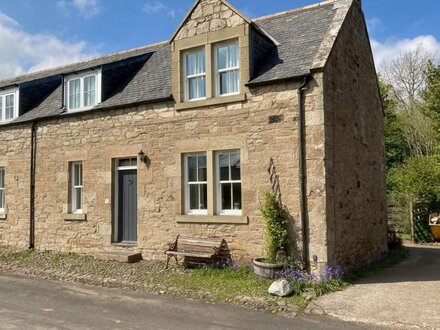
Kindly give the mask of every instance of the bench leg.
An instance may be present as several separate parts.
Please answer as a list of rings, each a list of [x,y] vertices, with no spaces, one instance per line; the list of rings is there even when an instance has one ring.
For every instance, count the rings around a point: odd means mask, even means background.
[[[169,266],[169,262],[172,256],[173,257],[174,257],[176,264],[177,266],[178,264],[177,256],[175,255],[169,255],[168,253],[167,258],[166,268],[167,270]]]
[[[169,265],[169,261],[171,256],[169,255],[167,255],[166,269],[168,269]]]

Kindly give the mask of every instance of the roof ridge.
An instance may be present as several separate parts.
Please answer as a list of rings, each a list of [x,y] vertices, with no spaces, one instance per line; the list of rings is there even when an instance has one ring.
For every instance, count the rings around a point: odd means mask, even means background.
[[[318,8],[332,4],[338,0],[326,0],[321,2],[301,7],[290,10],[285,11],[267,15],[251,19],[255,22],[257,22],[282,16],[294,13],[313,9]]]
[[[47,73],[48,74],[72,67],[93,62],[93,61],[104,60],[108,58],[114,57],[118,55],[122,55],[128,53],[138,51],[145,49],[145,50],[159,46],[164,45],[170,42],[167,40],[147,45],[133,48],[120,51],[108,54],[102,56],[94,57],[80,61],[58,66],[31,72],[16,76],[11,77],[4,79],[0,79],[0,86],[10,81],[12,82],[21,78],[30,78]]]

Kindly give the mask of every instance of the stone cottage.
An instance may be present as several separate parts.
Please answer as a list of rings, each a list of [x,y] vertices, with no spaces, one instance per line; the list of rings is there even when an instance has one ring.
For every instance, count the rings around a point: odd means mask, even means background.
[[[162,258],[166,244],[178,235],[206,238],[225,238],[235,260],[242,262],[264,255],[264,226],[258,207],[262,194],[275,186],[288,213],[292,252],[318,270],[325,264],[351,263],[386,251],[386,200],[384,174],[383,112],[367,29],[359,0],[334,0],[251,20],[224,0],[198,0],[169,41],[66,66],[0,81],[0,245],[85,253],[100,253],[116,251],[141,251],[145,259]]]

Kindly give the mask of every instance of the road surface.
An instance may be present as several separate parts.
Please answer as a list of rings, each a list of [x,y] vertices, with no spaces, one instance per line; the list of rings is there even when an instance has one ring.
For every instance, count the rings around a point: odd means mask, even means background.
[[[367,329],[367,327],[351,323],[347,323],[319,316],[313,317],[302,316],[293,318],[286,318],[273,315],[269,313],[253,311],[237,306],[210,304],[171,297],[161,296],[79,284],[30,278],[11,274],[0,274],[0,329],[7,329],[192,329],[337,329]]]

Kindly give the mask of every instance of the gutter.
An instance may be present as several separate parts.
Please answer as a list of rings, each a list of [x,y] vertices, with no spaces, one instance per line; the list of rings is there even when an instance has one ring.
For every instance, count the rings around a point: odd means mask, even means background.
[[[37,127],[36,125],[36,121],[32,121],[31,132],[31,137],[30,160],[30,222],[29,226],[30,230],[29,231],[29,249],[34,249],[35,245],[35,178],[36,156],[36,131]]]
[[[301,85],[297,90],[299,97],[298,96],[299,108],[298,124],[299,134],[298,142],[299,158],[299,167],[300,189],[300,213],[302,233],[302,256],[303,266],[305,270],[310,271],[309,256],[309,228],[307,200],[307,184],[306,161],[306,138],[305,134],[306,129],[305,122],[305,92],[307,91],[310,78],[310,76],[305,76]]]

